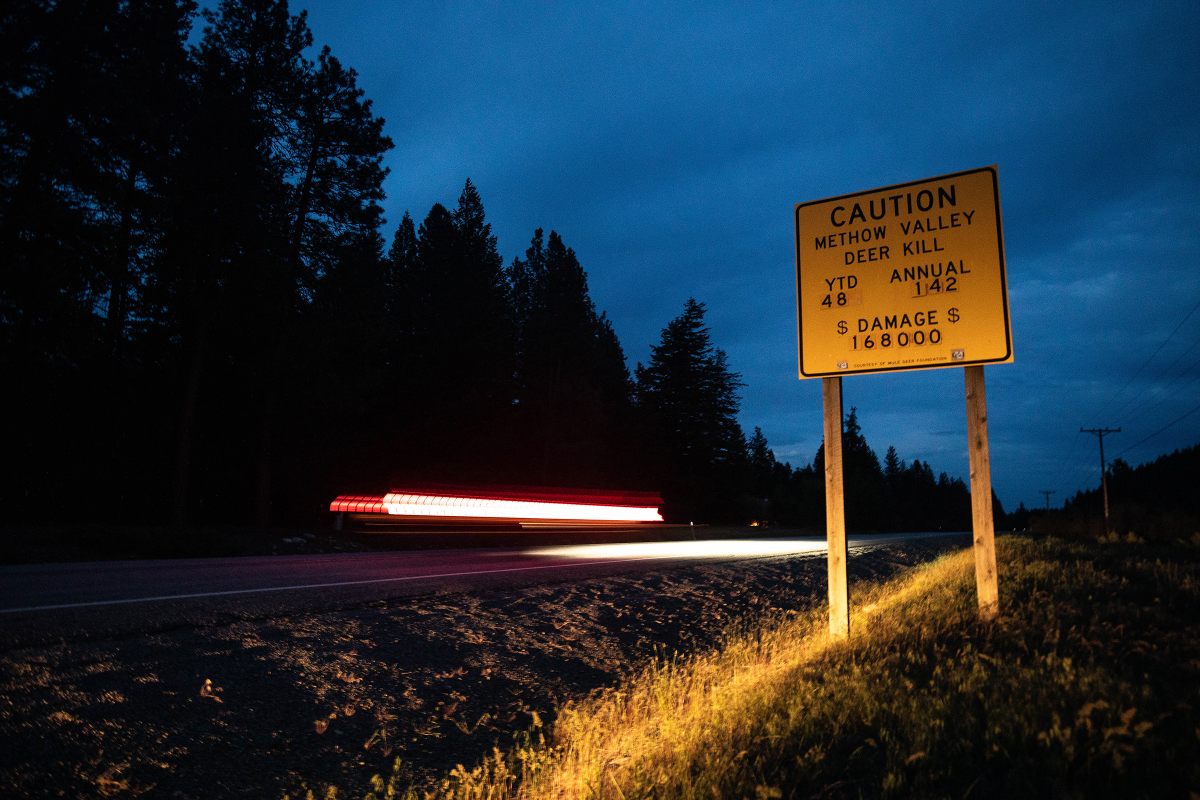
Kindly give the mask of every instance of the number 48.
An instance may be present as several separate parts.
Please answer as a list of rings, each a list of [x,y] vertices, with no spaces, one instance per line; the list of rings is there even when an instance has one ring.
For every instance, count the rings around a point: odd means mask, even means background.
[[[831,308],[835,305],[840,307],[847,305],[847,297],[845,292],[839,292],[835,294],[826,294],[820,304],[824,308]]]

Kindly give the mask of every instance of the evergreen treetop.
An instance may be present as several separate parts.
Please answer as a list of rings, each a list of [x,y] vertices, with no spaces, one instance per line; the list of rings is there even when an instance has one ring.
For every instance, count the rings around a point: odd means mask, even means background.
[[[679,500],[683,514],[707,513],[710,517],[733,512],[742,489],[742,468],[746,455],[745,439],[738,422],[740,376],[730,370],[726,354],[714,345],[704,319],[705,305],[689,297],[681,314],[664,327],[659,344],[652,346],[649,362],[636,368],[636,401],[652,431],[665,464],[663,482]]]

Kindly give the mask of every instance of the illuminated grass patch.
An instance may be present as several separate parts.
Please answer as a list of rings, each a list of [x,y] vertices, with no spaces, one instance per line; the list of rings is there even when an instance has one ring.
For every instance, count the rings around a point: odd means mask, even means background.
[[[627,683],[559,710],[551,731],[536,727],[474,768],[459,767],[432,788],[402,788],[397,774],[376,779],[376,797],[439,798],[563,797],[632,798],[867,796],[1105,796],[1138,797],[1184,796],[1200,787],[1200,568],[1195,547],[1168,549],[1128,543],[1093,545],[1010,537],[999,541],[1003,619],[990,625],[977,622],[970,552],[948,556],[877,587],[852,586],[852,642],[831,643],[821,614],[778,617],[730,634],[722,648],[710,653],[652,664]]]

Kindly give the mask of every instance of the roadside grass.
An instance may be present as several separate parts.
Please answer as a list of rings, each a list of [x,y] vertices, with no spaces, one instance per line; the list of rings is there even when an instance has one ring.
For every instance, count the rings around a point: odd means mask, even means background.
[[[998,540],[1002,618],[988,625],[977,620],[972,556],[969,550],[947,556],[879,585],[852,586],[852,640],[830,641],[823,611],[762,620],[730,633],[721,647],[709,653],[657,661],[621,685],[560,709],[551,729],[538,725],[472,768],[459,766],[431,787],[406,786],[400,761],[390,776],[376,776],[369,797],[414,800],[473,800],[477,798],[553,798],[1018,797],[1197,797],[1200,792],[1200,547],[1132,542],[1086,542],[1007,536]]]

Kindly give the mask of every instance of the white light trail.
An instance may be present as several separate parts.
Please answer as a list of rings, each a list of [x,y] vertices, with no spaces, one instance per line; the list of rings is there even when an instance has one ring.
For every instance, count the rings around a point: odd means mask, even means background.
[[[444,496],[392,492],[383,496],[382,504],[387,514],[395,516],[496,519],[584,521],[605,522],[662,522],[663,518],[654,507],[645,507],[568,503]]]
[[[763,540],[717,540],[646,542],[555,546],[525,550],[528,554],[561,558],[586,559],[613,558],[691,558],[756,557],[790,555],[821,552],[826,549],[825,539],[800,539],[790,538]]]

